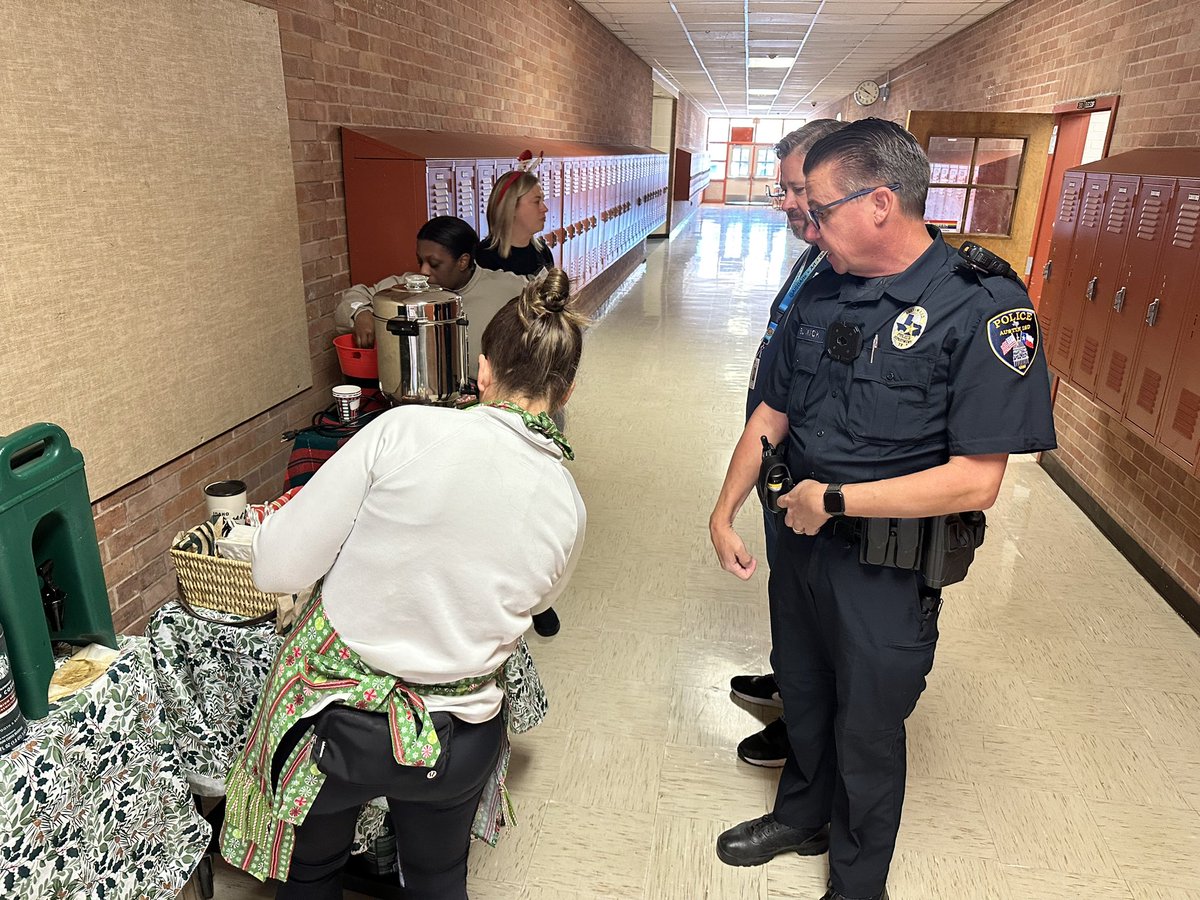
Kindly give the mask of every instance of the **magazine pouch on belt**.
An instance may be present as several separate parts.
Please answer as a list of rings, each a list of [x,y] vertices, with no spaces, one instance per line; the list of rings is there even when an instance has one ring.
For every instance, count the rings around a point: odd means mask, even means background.
[[[975,551],[983,543],[986,525],[985,515],[980,510],[921,519],[873,518],[861,520],[860,560],[863,564],[885,566],[919,571],[928,587],[936,589],[962,581],[974,559]]]

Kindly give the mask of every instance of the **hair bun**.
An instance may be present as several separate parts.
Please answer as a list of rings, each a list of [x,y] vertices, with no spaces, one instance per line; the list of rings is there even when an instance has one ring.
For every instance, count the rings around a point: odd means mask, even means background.
[[[539,318],[545,315],[559,315],[567,311],[570,303],[570,280],[563,270],[552,267],[546,274],[530,283],[522,295],[522,305],[527,315],[533,318]]]

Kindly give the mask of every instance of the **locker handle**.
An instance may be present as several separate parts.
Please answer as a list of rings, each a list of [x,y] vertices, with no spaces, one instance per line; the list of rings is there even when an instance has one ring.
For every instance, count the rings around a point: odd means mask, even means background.
[[[1145,320],[1147,327],[1152,327],[1155,325],[1161,301],[1159,298],[1155,298],[1149,305]]]
[[[1045,264],[1042,271],[1043,280],[1047,281],[1051,278],[1052,264],[1052,260],[1048,260]]]
[[[1119,313],[1123,308],[1126,296],[1127,288],[1123,287],[1117,291],[1114,300],[1113,309]]]
[[[1088,283],[1085,294],[1088,301],[1094,301],[1098,280],[1098,276],[1094,276]]]

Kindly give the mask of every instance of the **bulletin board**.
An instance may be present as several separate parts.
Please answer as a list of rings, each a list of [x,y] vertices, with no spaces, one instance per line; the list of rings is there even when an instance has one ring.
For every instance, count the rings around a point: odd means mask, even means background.
[[[0,238],[0,435],[41,420],[60,424],[83,452],[92,499],[128,483],[311,385],[296,198],[276,12],[237,0],[8,0],[0,25]]]

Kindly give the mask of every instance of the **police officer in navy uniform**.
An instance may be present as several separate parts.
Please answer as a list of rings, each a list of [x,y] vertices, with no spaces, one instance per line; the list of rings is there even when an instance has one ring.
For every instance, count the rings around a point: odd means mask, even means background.
[[[1015,278],[973,268],[922,221],[930,173],[928,160],[913,137],[892,122],[867,118],[826,137],[809,149],[804,166],[809,220],[804,237],[826,252],[831,269],[808,282],[788,323],[763,396],[737,446],[710,522],[710,535],[723,568],[746,580],[757,566],[733,528],[733,520],[758,475],[761,436],[787,443],[786,461],[796,485],[780,502],[786,512],[769,584],[774,668],[784,702],[790,747],[771,814],[725,831],[717,840],[717,856],[730,865],[759,865],[786,851],[812,856],[829,850],[830,884],[824,900],[887,898],[886,881],[899,826],[905,779],[905,720],[914,708],[934,659],[940,592],[928,586],[918,570],[860,563],[860,533],[873,518],[916,519],[989,508],[997,497],[1009,454],[1052,449],[1055,441],[1048,377],[1037,322],[1024,288]]]
[[[822,251],[814,245],[808,245],[791,270],[787,279],[773,300],[767,326],[751,367],[745,414],[747,421],[762,401],[763,394],[780,340],[775,340],[777,335],[781,336],[800,290],[812,276],[828,267]],[[803,167],[807,150],[823,137],[844,127],[846,123],[831,119],[816,119],[785,135],[774,147],[780,166],[781,208],[795,237],[803,240],[807,221],[805,187]],[[752,765],[775,768],[784,766],[788,745],[785,721],[780,717],[740,742],[737,748],[739,758]],[[774,674],[738,674],[730,679],[731,692],[743,700],[763,706],[781,708],[782,703]],[[773,565],[778,527],[778,515],[764,509],[765,546],[768,565]]]

